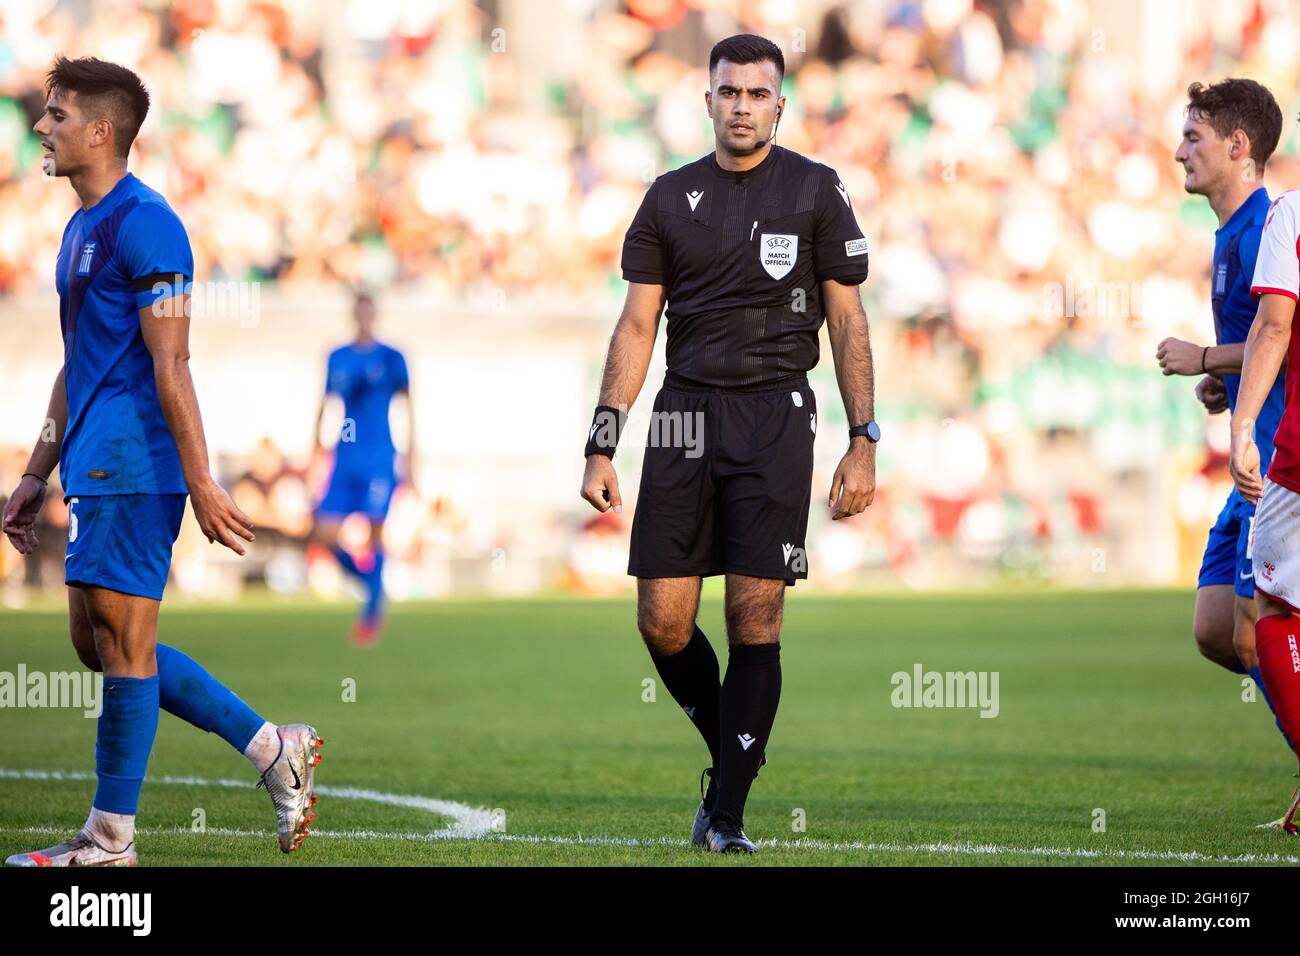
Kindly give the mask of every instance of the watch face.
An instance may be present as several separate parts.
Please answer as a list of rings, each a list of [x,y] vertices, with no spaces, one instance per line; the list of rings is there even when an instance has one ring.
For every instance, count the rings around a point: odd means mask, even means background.
[[[879,441],[881,436],[880,428],[877,423],[873,421],[867,424],[867,434],[870,441],[874,443]]]

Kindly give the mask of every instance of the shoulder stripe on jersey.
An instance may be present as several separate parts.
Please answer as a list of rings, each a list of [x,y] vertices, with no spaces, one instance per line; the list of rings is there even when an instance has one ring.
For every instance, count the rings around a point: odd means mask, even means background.
[[[1295,292],[1283,289],[1263,286],[1253,286],[1250,291],[1253,297],[1258,298],[1265,294],[1274,294],[1284,296],[1296,300],[1300,300],[1300,297]]]
[[[796,208],[796,213],[801,213],[813,210],[815,206],[820,184],[817,176],[813,173],[808,173],[801,183],[799,196]]]
[[[156,273],[133,280],[133,291],[138,292],[150,291],[158,283],[170,284],[174,282],[176,275],[175,273]],[[183,278],[188,281],[192,277],[182,274]]]

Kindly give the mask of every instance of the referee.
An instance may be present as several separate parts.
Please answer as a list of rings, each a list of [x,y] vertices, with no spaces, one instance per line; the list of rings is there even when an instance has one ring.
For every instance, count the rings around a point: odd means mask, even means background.
[[[848,447],[830,485],[829,504],[834,520],[858,514],[871,503],[875,484],[875,444],[881,434],[873,419],[873,371],[868,327],[857,286],[868,277],[867,246],[835,171],[772,144],[786,100],[780,94],[785,62],[780,48],[761,36],[737,35],[717,43],[710,55],[710,88],[704,100],[715,131],[716,150],[695,162],[659,177],[649,189],[624,239],[621,271],[630,288],[609,347],[599,401],[588,438],[582,496],[600,511],[621,511],[621,496],[612,460],[620,429],[645,380],[662,309],[667,301],[667,376],[655,402],[632,533],[629,573],[638,578],[638,627],[664,685],[701,733],[711,754],[710,780],[694,824],[691,842],[717,852],[757,852],[743,830],[743,809],[766,750],[781,691],[780,637],[785,587],[807,576],[806,536],[818,409],[805,375],[819,360],[818,330],[826,319],[840,390],[851,424]],[[726,574],[725,609],[730,656],[724,682],[710,641],[695,624],[703,576]]]

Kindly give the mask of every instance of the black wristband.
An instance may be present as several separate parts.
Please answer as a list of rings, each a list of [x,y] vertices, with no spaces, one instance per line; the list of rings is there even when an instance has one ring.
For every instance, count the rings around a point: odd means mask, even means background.
[[[30,476],[36,478],[44,483],[42,484],[48,485],[48,479],[42,477],[35,473],[29,472],[24,472],[22,476],[23,478]]]
[[[865,437],[871,445],[879,442],[881,435],[879,426],[874,420],[851,428],[849,429],[850,440],[859,437]]]
[[[627,418],[626,412],[612,406],[598,405],[595,410],[584,453],[584,458],[595,454],[604,455],[609,458],[613,458],[621,432]]]
[[[1208,374],[1206,362],[1209,347],[1208,345],[1203,348],[1202,363],[1202,374]]]

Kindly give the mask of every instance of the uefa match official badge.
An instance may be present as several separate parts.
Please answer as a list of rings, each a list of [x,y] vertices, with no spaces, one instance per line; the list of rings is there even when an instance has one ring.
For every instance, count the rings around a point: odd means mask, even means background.
[[[797,258],[798,236],[794,234],[761,234],[759,247],[761,265],[772,278],[779,280],[783,278],[792,270]]]

